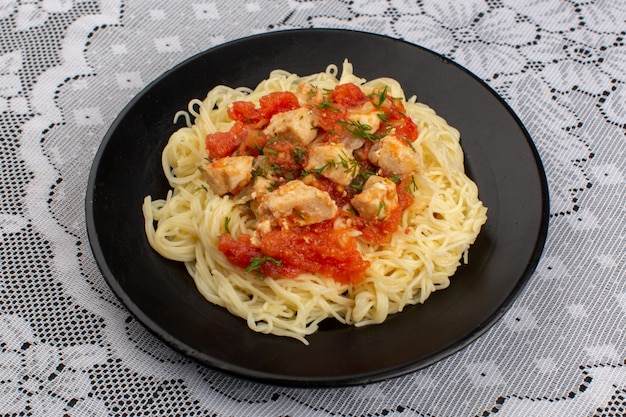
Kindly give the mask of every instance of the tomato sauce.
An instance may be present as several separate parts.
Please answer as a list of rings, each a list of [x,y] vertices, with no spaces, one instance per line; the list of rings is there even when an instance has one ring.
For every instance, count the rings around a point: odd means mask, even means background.
[[[275,167],[274,172],[275,175],[289,179],[294,179],[300,177],[303,160],[298,157],[298,147],[293,143],[287,140],[277,139],[279,140],[270,140],[263,148],[263,153],[267,158],[267,165]]]
[[[252,258],[260,258],[264,256],[260,248],[259,248],[251,244],[251,236],[246,234],[240,234],[236,240],[232,238],[229,234],[225,233],[220,236],[218,242],[218,248],[227,258],[231,264],[246,269],[250,264]]]
[[[255,258],[260,259],[270,256],[279,263],[268,260],[262,262],[256,272],[261,276],[282,277],[292,278],[304,273],[317,273],[332,277],[339,282],[356,284],[364,279],[366,270],[369,266],[369,261],[363,259],[357,248],[356,238],[345,235],[345,230],[334,230],[332,221],[309,226],[284,230],[274,230],[264,234],[261,238],[261,248],[252,245],[250,235],[241,234],[236,241],[228,234],[223,234],[219,239],[218,249],[223,252],[231,264],[244,268],[248,268]]]
[[[303,171],[307,159],[306,150],[284,138],[267,136],[262,131],[269,123],[272,115],[301,107],[294,93],[286,92],[270,93],[260,99],[259,106],[243,101],[233,103],[228,110],[228,115],[235,123],[230,131],[211,134],[206,137],[206,146],[211,159],[232,155],[264,155],[267,166],[272,167],[272,174],[286,181],[308,175],[308,184],[328,193],[340,209],[340,215],[350,219],[351,229],[334,230],[334,219],[307,226],[297,226],[292,224],[290,228],[270,230],[260,236],[260,246],[252,244],[251,236],[243,234],[234,239],[227,233],[220,236],[218,247],[230,263],[262,276],[275,277],[295,277],[303,273],[319,274],[331,277],[339,282],[356,284],[363,280],[370,263],[362,257],[357,247],[357,238],[348,236],[348,230],[361,231],[360,239],[373,244],[387,244],[398,228],[403,213],[413,202],[413,185],[406,178],[396,185],[399,206],[391,210],[384,219],[367,220],[356,213],[342,210],[360,190],[370,174],[384,175],[367,157],[377,135],[383,136],[393,128],[396,136],[412,142],[418,137],[418,127],[406,113],[402,100],[386,96],[386,92],[366,96],[357,84],[347,83],[336,86],[332,92],[326,92],[322,103],[317,105],[305,104],[315,115],[318,140],[335,142],[344,137],[359,135],[354,125],[349,125],[348,114],[350,109],[360,107],[369,100],[380,112],[381,125],[378,132],[365,132],[363,146],[353,151],[353,157],[358,162],[359,173],[349,186],[339,185],[326,177]]]

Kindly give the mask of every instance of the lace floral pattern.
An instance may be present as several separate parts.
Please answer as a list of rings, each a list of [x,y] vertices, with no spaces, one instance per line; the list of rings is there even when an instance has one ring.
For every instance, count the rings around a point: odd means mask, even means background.
[[[106,350],[96,345],[74,345],[61,349],[56,346],[38,341],[27,323],[17,315],[0,316],[0,339],[3,349],[0,353],[0,379],[2,386],[0,393],[0,402],[4,414],[20,413],[27,409],[32,416],[73,415],[101,415],[108,412],[103,402],[93,396],[91,381],[85,371],[98,364],[106,362],[107,357]]]
[[[190,3],[100,0],[0,0],[0,219],[0,416],[111,416],[118,415],[427,416],[621,416],[626,414],[626,291],[624,262],[626,158],[626,2],[598,0],[472,0],[456,1],[364,0],[197,1]],[[424,370],[381,383],[342,389],[302,390],[268,386],[227,376],[196,364],[164,345],[134,320],[107,287],[90,254],[84,224],[84,194],[91,161],[108,126],[124,105],[154,78],[187,57],[225,41],[269,30],[331,26],[379,33],[425,46],[463,65],[485,81],[507,101],[527,127],[545,164],[551,195],[550,230],[543,257],[528,287],[501,321],[471,346]]]

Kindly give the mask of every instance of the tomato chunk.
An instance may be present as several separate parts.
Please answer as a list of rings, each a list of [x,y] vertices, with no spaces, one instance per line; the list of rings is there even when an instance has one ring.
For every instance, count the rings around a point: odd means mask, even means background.
[[[237,101],[232,103],[227,112],[228,115],[232,120],[242,122],[246,124],[255,124],[259,122],[262,118],[262,114],[260,110],[255,107],[254,103],[250,102],[242,101]]]
[[[334,103],[340,104],[347,107],[354,107],[359,105],[366,101],[367,97],[357,85],[353,83],[347,83],[343,84],[337,85],[331,93],[329,97]]]
[[[418,127],[415,123],[406,113],[405,107],[400,99],[393,99],[386,100],[381,104],[381,109],[384,114],[388,124],[388,125],[396,129],[396,135],[412,142],[416,140],[419,134]]]
[[[227,112],[228,116],[233,120],[242,122],[249,125],[253,128],[260,129],[266,126],[271,118],[274,114],[291,110],[300,107],[297,97],[292,92],[272,92],[261,97],[259,101],[260,106],[256,107],[253,102],[241,101],[237,101],[232,103]]]
[[[249,128],[241,122],[237,121],[228,132],[217,132],[208,134],[205,140],[206,149],[209,153],[209,157],[213,160],[233,155],[231,154],[244,143],[249,135]]]
[[[262,113],[268,120],[275,114],[295,109],[300,107],[298,99],[292,92],[272,92],[260,98],[260,104]]]
[[[238,148],[239,144],[239,138],[231,132],[215,132],[217,133],[208,134],[206,138],[206,149],[208,150],[210,158],[215,159],[222,158],[231,155],[234,150]]]
[[[411,118],[403,113],[394,113],[392,117],[388,119],[390,126],[395,127],[396,135],[400,137],[408,140],[412,142],[416,140],[418,136],[418,128]]]

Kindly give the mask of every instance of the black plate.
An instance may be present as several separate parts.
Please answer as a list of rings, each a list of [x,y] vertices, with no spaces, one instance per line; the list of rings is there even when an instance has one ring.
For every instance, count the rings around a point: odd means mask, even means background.
[[[194,56],[161,76],[132,100],[113,123],[96,156],[90,175],[86,200],[87,229],[94,256],[107,282],[134,316],[169,345],[208,366],[254,380],[283,385],[306,386],[342,386],[378,381],[420,369],[452,354],[476,339],[500,318],[528,280],[537,265],[547,233],[548,190],[541,162],[529,135],[514,113],[490,88],[466,70],[439,55],[409,43],[383,36],[352,31],[311,29],[269,33],[230,42]],[[182,264],[165,260],[150,248],[144,234],[141,206],[145,195],[163,199],[169,187],[161,171],[160,154],[171,133],[182,125],[172,125],[173,115],[193,98],[204,98],[209,89],[218,84],[254,87],[278,67],[302,75],[323,71],[330,62],[340,66],[345,57],[353,62],[356,75],[369,79],[385,76],[399,80],[406,93],[429,105],[460,131],[469,175],[478,183],[480,196],[488,208],[488,221],[469,253],[470,264],[460,268],[452,279],[451,287],[432,295],[424,305],[413,306],[389,318],[384,324],[359,328],[329,323],[309,338],[310,347],[292,339],[255,333],[243,321],[202,298]]]

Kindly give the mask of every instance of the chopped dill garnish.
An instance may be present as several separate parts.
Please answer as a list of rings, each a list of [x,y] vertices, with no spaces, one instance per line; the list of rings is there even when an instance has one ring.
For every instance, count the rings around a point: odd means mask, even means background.
[[[368,132],[373,129],[372,126],[354,120],[350,120],[349,122],[340,121],[339,123],[349,132],[355,136],[367,139],[373,141],[381,139],[388,134],[389,130],[386,131],[380,134],[376,134],[372,132]]]
[[[259,271],[263,263],[267,261],[272,262],[279,267],[282,263],[282,260],[278,260],[270,256],[265,256],[263,257],[255,257],[251,258],[250,263],[245,270],[247,273],[253,272],[260,273]]]
[[[378,94],[373,94],[378,97],[378,103],[376,104],[376,108],[381,109],[382,105],[387,98],[387,92],[388,86],[385,86],[382,92]]]
[[[306,151],[300,147],[296,147],[292,152],[292,155],[295,161],[299,164],[303,163],[304,160],[306,155]]]
[[[332,161],[328,161],[327,163],[320,167],[312,169],[311,171],[316,174],[322,174],[322,173],[326,168],[335,167],[337,163],[336,161],[330,160]]]
[[[415,192],[417,192],[418,188],[418,187],[415,181],[415,177],[413,176],[411,176],[411,180],[409,184],[406,186],[406,190],[415,198]]]
[[[354,181],[349,184],[349,187],[353,189],[358,191],[362,191],[363,189],[363,184],[358,181]]]
[[[391,116],[392,112],[388,112],[390,113],[378,113],[377,115],[379,119],[381,119],[382,122],[387,123],[388,123],[388,118]]]
[[[385,207],[385,203],[382,201],[379,202],[379,207],[377,212],[376,217],[379,217]]]
[[[350,158],[342,151],[340,155],[339,156],[340,160],[339,164],[340,163],[344,169],[344,172],[349,173],[354,177],[357,173],[359,167],[358,162],[356,159]]]
[[[416,152],[416,150],[414,146],[413,147],[413,143],[409,140],[410,139],[404,138],[404,140],[413,151]]]
[[[333,107],[333,103],[331,101],[327,100],[325,100],[317,106],[317,108],[322,109],[332,108]]]
[[[301,219],[304,220],[305,218],[305,213],[298,209],[293,208],[295,209],[292,210],[294,214],[295,215]]]

